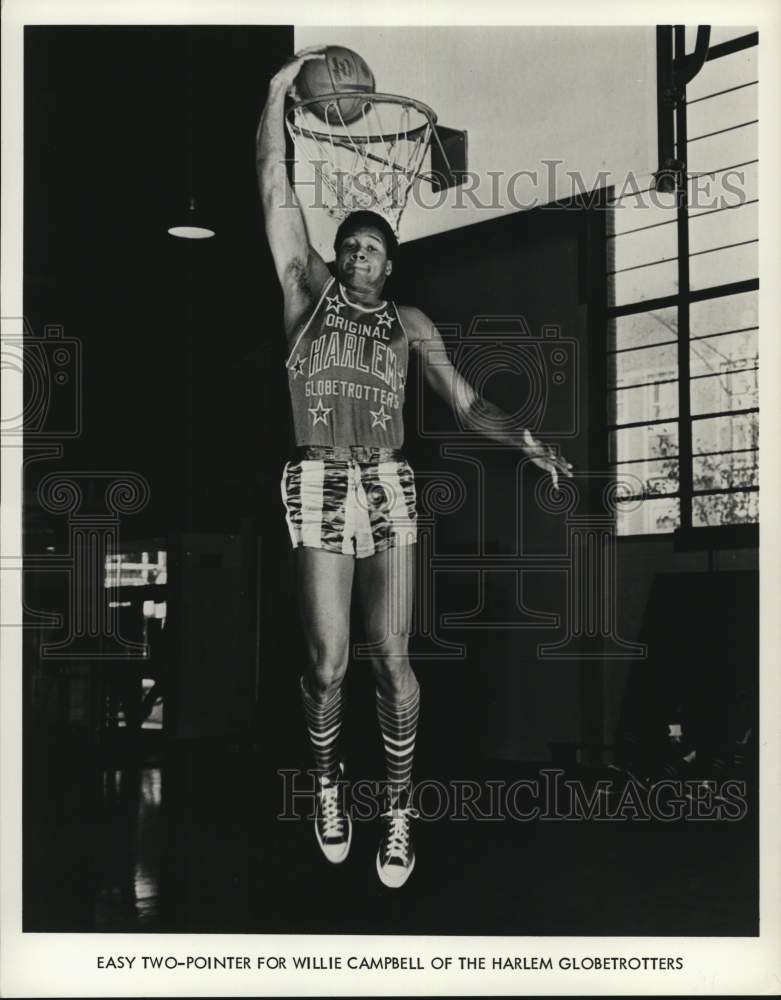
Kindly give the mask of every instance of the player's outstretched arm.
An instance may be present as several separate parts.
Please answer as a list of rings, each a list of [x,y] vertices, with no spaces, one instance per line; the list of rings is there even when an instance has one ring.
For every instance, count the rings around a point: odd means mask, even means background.
[[[536,440],[529,430],[515,427],[505,430],[510,418],[501,408],[481,398],[472,386],[451,363],[438,330],[430,319],[419,309],[412,307],[399,307],[400,315],[412,348],[418,352],[426,380],[433,390],[456,410],[466,424],[490,439],[520,449],[530,457],[534,463],[551,475],[556,484],[559,476],[572,477],[572,466],[551,448]]]
[[[292,332],[302,315],[312,304],[331,274],[322,258],[310,245],[301,208],[288,180],[285,158],[285,99],[293,86],[301,66],[309,59],[324,58],[322,48],[304,49],[288,60],[270,82],[267,100],[260,119],[256,139],[256,165],[267,236],[284,297],[285,326],[288,333]]]

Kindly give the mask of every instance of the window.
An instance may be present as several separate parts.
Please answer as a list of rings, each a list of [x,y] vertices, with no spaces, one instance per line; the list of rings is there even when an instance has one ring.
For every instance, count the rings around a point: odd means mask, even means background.
[[[104,588],[117,588],[133,586],[161,585],[167,583],[167,552],[162,550],[139,551],[107,554],[104,570]]]
[[[614,192],[608,224],[609,333],[608,338],[608,392],[609,458],[623,489],[618,514],[618,534],[654,534],[683,529],[752,523],[758,521],[758,273],[757,34],[721,29],[713,31],[706,63],[686,88],[685,100],[676,114],[677,158],[686,164],[681,192],[666,194],[633,188]],[[680,52],[685,32],[675,28],[676,47]]]

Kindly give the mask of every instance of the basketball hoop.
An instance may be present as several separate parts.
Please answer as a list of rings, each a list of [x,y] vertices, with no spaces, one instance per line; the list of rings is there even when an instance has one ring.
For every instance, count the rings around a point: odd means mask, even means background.
[[[320,180],[325,208],[329,215],[340,221],[356,210],[372,210],[383,216],[396,232],[412,186],[419,177],[431,181],[430,177],[420,172],[432,139],[437,144],[447,171],[449,163],[436,130],[437,117],[432,109],[418,100],[397,95],[373,93],[355,90],[322,95],[293,103],[286,114],[286,125],[296,148],[303,158],[310,162]]]

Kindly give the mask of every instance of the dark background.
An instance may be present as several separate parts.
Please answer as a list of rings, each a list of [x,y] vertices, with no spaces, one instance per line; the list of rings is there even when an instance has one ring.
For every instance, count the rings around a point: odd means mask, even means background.
[[[707,845],[679,827],[671,864],[670,831],[577,824],[429,824],[421,829],[422,872],[393,906],[373,880],[373,847],[363,828],[346,876],[320,867],[308,824],[274,824],[279,797],[278,767],[309,767],[296,688],[302,658],[292,562],[279,492],[279,476],[290,442],[280,293],[263,233],[254,166],[254,135],[270,76],[293,49],[293,28],[26,28],[24,312],[35,338],[53,323],[82,343],[83,431],[55,462],[27,455],[25,545],[28,555],[67,549],[67,521],[41,511],[34,487],[50,471],[131,471],[145,476],[152,490],[147,508],[121,521],[122,544],[159,538],[169,554],[167,638],[151,658],[166,679],[164,732],[140,741],[107,725],[105,704],[115,686],[150,669],[122,661],[47,663],[40,653],[43,629],[25,634],[25,927],[29,930],[141,929],[445,933],[751,933],[756,924],[756,870],[748,826],[705,833]],[[474,627],[441,626],[441,638],[464,647],[464,656],[450,655],[416,634],[412,651],[424,698],[416,767],[418,779],[516,779],[552,762],[593,776],[614,755],[618,717],[639,720],[658,738],[682,690],[701,728],[708,727],[714,690],[722,709],[755,668],[755,553],[676,553],[666,538],[619,544],[620,635],[649,643],[651,659],[640,664],[586,660],[538,662],[536,645],[561,637],[553,630],[491,627],[519,615],[513,578],[496,572],[443,574],[435,611],[464,616],[479,607]],[[580,470],[605,470],[603,217],[573,206],[536,210],[404,245],[387,294],[424,309],[455,344],[481,315],[496,333],[496,316],[523,316],[533,337],[551,323],[578,349],[569,384],[577,390],[577,433],[564,438],[564,396],[542,409],[539,426]],[[435,517],[433,544],[439,554],[478,552],[478,474],[468,461],[442,452],[442,440],[459,441],[452,415],[423,389],[413,368],[408,387],[407,450],[421,487],[443,473],[462,477],[468,496],[463,508]],[[531,500],[537,472],[515,493],[516,461],[505,449],[480,454],[485,477],[485,552],[562,552],[565,518],[542,513]],[[383,774],[368,668],[357,660],[350,673],[345,741],[353,778]],[[562,614],[566,597],[560,572],[525,575],[523,599],[536,611]],[[181,221],[191,194],[218,235],[207,241],[176,240],[165,231]],[[30,572],[25,587],[29,607],[67,612],[45,573]],[[506,372],[491,378],[488,396],[511,410],[527,386]],[[732,617],[733,645],[700,642],[715,608]],[[583,511],[598,510],[591,486],[581,482]],[[317,902],[324,892],[337,901],[327,914]],[[675,638],[687,626],[692,639],[682,646]]]
[[[26,28],[25,77],[25,313],[39,335],[45,323],[57,323],[83,342],[83,435],[67,447],[70,467],[133,469],[153,483],[151,506],[132,526],[138,537],[196,526],[201,530],[226,530],[262,505],[287,444],[280,412],[284,405],[280,297],[263,233],[254,166],[254,136],[270,76],[292,49],[292,28]],[[182,221],[191,192],[219,235],[209,241],[172,239],[166,228]],[[251,461],[250,454],[269,456],[267,462]]]

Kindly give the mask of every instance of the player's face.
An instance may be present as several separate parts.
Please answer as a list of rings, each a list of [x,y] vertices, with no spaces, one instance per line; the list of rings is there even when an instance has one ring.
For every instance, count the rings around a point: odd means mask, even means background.
[[[392,268],[392,262],[388,259],[385,242],[380,230],[368,225],[350,231],[341,242],[336,260],[338,275],[341,281],[348,286],[363,288],[381,289]]]

